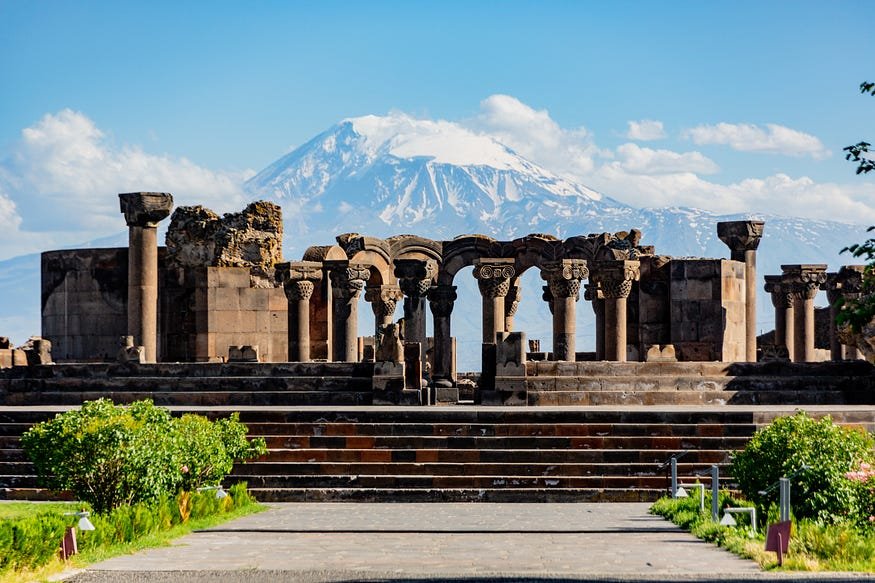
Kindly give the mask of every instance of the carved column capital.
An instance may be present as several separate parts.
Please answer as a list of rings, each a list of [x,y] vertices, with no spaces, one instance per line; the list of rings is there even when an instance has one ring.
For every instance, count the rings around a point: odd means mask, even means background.
[[[517,311],[522,297],[522,292],[521,283],[518,277],[516,277],[511,280],[508,292],[505,298],[505,317],[513,317]]]
[[[844,299],[859,299],[863,292],[863,282],[866,266],[862,265],[847,265],[840,268],[835,277],[835,285],[840,295]]]
[[[797,299],[806,300],[813,299],[823,283],[825,283],[827,277],[826,272],[827,265],[823,264],[795,264],[791,265],[782,265],[783,274],[781,282],[789,287],[788,291]]]
[[[514,259],[483,259],[475,261],[474,268],[474,276],[478,281],[478,285],[482,296],[490,298],[503,297],[507,295],[510,287],[510,280],[515,274]]]
[[[336,298],[346,300],[356,299],[364,288],[370,276],[370,271],[366,265],[360,264],[353,264],[345,262],[326,262],[330,269],[329,273],[332,284],[333,293]]]
[[[132,193],[119,193],[120,212],[124,214],[126,222],[129,227],[157,227],[158,223],[169,215],[173,205],[173,196],[169,193],[145,192],[136,192]]]
[[[376,318],[380,321],[391,316],[395,313],[397,302],[403,300],[403,294],[401,290],[398,286],[390,285],[367,287],[365,291],[365,300],[370,303]]]
[[[457,286],[447,285],[438,285],[430,289],[427,295],[432,313],[435,317],[449,317],[454,307],[454,303],[457,298]]]
[[[717,227],[718,238],[728,246],[734,259],[738,259],[743,260],[744,251],[755,251],[758,247],[764,231],[764,222],[755,220],[740,221],[718,222]]]
[[[604,297],[615,299],[628,297],[632,288],[632,282],[640,279],[640,262],[636,260],[600,260],[594,262],[590,279],[598,285]]]
[[[546,262],[542,265],[541,276],[548,284],[553,298],[567,298],[572,297],[576,300],[578,299],[581,285],[581,280],[589,276],[589,271],[585,260],[579,259],[566,259],[557,261]]]
[[[791,307],[793,298],[788,286],[784,285],[782,276],[778,275],[768,275],[764,277],[765,281],[764,290],[771,295],[772,304],[777,309],[787,309]]]
[[[394,275],[398,278],[401,291],[408,297],[417,299],[423,297],[431,286],[434,278],[438,271],[437,264],[434,260],[428,259],[394,259]]]
[[[310,299],[314,290],[316,282],[322,280],[322,264],[318,262],[303,261],[301,262],[288,262],[276,264],[275,268],[277,281],[282,284],[285,293],[288,300],[293,301]]]

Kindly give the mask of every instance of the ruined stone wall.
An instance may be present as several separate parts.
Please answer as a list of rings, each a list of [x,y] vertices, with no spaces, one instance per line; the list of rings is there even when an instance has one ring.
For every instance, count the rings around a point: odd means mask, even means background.
[[[282,288],[262,288],[250,286],[251,276],[250,269],[243,267],[202,267],[186,270],[181,284],[167,286],[166,301],[162,303],[162,320],[164,324],[167,350],[163,360],[180,361],[216,362],[228,358],[229,346],[251,345],[259,347],[259,357],[262,362],[281,362],[287,360],[288,350],[287,300]],[[177,273],[175,269],[168,269],[166,273],[170,278]]]
[[[52,352],[55,362],[115,359],[119,346],[119,338],[127,333],[127,248],[107,248],[103,249],[81,249],[44,252],[41,257],[41,300],[42,336],[52,341]]]
[[[745,356],[745,308],[744,263],[736,261],[715,259],[671,259],[670,267],[671,340],[675,347],[679,360],[688,361],[721,360],[725,362],[742,361]]]

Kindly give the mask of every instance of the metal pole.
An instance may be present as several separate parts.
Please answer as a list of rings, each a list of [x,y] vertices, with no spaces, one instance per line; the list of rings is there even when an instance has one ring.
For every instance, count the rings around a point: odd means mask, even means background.
[[[678,483],[677,474],[677,459],[673,456],[670,461],[671,473],[671,494],[672,498],[677,498]]]
[[[719,521],[719,504],[718,500],[719,486],[719,469],[717,465],[711,465],[711,495],[712,493],[711,507],[712,521],[717,522]]]
[[[779,478],[779,503],[780,521],[790,521],[790,480],[785,477]]]

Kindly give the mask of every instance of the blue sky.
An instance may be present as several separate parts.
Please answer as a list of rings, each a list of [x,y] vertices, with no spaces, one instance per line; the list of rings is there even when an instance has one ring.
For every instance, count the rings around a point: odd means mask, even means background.
[[[135,187],[125,177],[165,176],[168,190],[203,194],[205,204],[236,203],[241,180],[345,117],[401,111],[417,117],[449,120],[501,135],[544,166],[577,178],[629,204],[699,205],[719,212],[742,210],[875,222],[874,177],[855,177],[840,148],[861,139],[875,140],[875,98],[859,95],[859,82],[875,78],[875,17],[868,2],[141,2],[53,2],[0,0],[0,236],[5,256],[110,233],[119,228],[114,192]],[[554,152],[531,146],[542,138],[558,145]],[[514,120],[528,118],[532,123],[521,130]]]

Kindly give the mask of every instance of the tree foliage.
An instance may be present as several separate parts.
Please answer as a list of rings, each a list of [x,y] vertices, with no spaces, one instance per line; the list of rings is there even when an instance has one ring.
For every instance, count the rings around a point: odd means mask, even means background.
[[[216,484],[230,472],[234,460],[247,460],[265,452],[264,439],[247,441],[247,429],[236,414],[230,418],[213,422],[196,415],[173,418],[167,409],[155,406],[150,400],[135,402],[128,407],[116,406],[108,398],[84,403],[81,409],[65,412],[48,421],[35,425],[22,436],[22,444],[44,485],[54,490],[69,490],[79,499],[90,503],[96,512],[104,512],[122,505],[154,500],[164,495],[174,494],[180,489],[193,489],[208,484]]]
[[[847,152],[846,159],[858,164],[856,171],[857,174],[867,173],[875,169],[875,160],[871,155],[875,155],[875,151],[870,150],[871,144],[865,141],[862,141],[858,143],[844,148],[843,150]],[[861,93],[875,96],[875,82],[864,82],[859,85]]]

